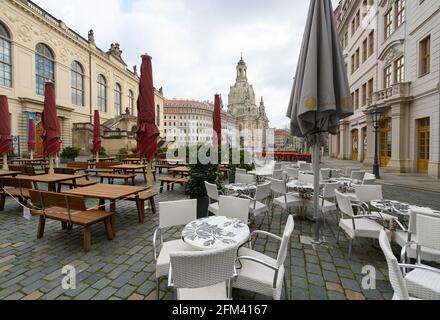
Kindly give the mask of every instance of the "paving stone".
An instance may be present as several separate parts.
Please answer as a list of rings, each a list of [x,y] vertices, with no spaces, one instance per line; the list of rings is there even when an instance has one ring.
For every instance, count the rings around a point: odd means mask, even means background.
[[[348,278],[353,279],[355,278],[355,276],[353,272],[349,269],[338,267],[337,268],[337,272],[340,277]]]
[[[308,284],[307,279],[301,277],[297,277],[293,276],[291,280],[293,288],[294,287],[305,288],[305,289],[308,288]]]
[[[328,282],[326,284],[326,288],[330,291],[334,291],[338,292],[342,294],[344,294],[344,290],[340,284]]]
[[[332,291],[328,291],[327,294],[329,298],[329,300],[346,300],[346,299],[345,295],[337,292]]]
[[[152,281],[146,280],[143,284],[138,287],[137,292],[142,295],[146,296],[150,294],[153,290],[155,294],[156,287],[156,283]]]
[[[105,287],[104,289],[100,290],[98,294],[93,297],[92,300],[106,300],[110,298],[117,290],[116,288],[110,287]]]
[[[317,286],[324,287],[325,283],[323,277],[320,275],[312,274],[308,274],[307,277],[309,284],[312,284]]]
[[[308,263],[306,265],[306,270],[308,273],[312,273],[320,275],[322,274],[321,268],[318,264]]]
[[[344,288],[352,291],[361,292],[361,289],[357,281],[353,280],[354,279],[341,278],[341,283]]]
[[[115,296],[120,297],[118,298],[124,299],[128,298],[136,289],[135,287],[128,284],[126,284],[126,285],[119,289],[115,294]]]
[[[44,294],[42,292],[38,291],[34,291],[34,292],[28,295],[21,299],[24,300],[37,300],[41,298]]]
[[[293,300],[309,300],[309,296],[308,291],[302,288],[293,288],[291,296],[292,301]]]
[[[136,274],[130,271],[127,271],[123,273],[110,284],[112,286],[116,288],[120,288],[127,284],[134,276]]]
[[[325,280],[331,282],[340,283],[340,279],[337,273],[330,271],[324,270],[323,272],[323,276]]]
[[[76,299],[74,300],[89,300],[99,292],[99,291],[93,288],[89,287],[80,294],[74,298]]]
[[[346,296],[348,300],[365,300],[365,298],[363,294],[359,292],[349,291],[351,290],[346,290]]]
[[[312,284],[313,285],[309,285],[309,289],[310,297],[312,300],[326,300],[328,299],[327,292],[326,288],[321,286],[317,286]]]

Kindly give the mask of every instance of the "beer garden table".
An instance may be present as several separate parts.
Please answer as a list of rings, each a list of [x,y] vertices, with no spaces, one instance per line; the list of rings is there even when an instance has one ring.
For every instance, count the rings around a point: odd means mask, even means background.
[[[76,175],[56,174],[44,174],[46,175],[26,176],[18,177],[18,179],[32,181],[34,184],[37,190],[36,183],[47,183],[48,185],[48,191],[56,192],[56,183],[64,182],[66,181],[70,181],[70,179],[73,183],[74,189],[76,186],[76,180],[80,178],[86,177],[86,175]]]
[[[0,170],[0,177],[14,177],[20,174],[22,173],[19,171],[12,171],[4,170]]]

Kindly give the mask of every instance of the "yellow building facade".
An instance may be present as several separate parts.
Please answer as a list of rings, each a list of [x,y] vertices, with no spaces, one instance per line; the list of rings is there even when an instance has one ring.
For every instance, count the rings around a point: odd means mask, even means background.
[[[14,139],[14,151],[24,155],[27,151],[28,121],[32,118],[39,123],[44,101],[44,82],[54,80],[56,87],[56,99],[58,116],[61,122],[63,147],[71,146],[79,124],[91,123],[94,110],[100,110],[104,138],[111,135],[116,145],[117,133],[122,131],[122,136],[133,139],[133,128],[120,128],[118,119],[125,119],[124,126],[136,122],[136,102],[138,95],[139,78],[135,66],[131,71],[124,62],[119,44],[112,44],[107,52],[96,47],[93,31],[89,32],[87,39],[81,36],[32,2],[25,0],[1,0],[0,5],[0,94],[8,96],[11,118],[11,126]],[[163,90],[156,90],[155,98],[157,123],[161,130],[163,126]],[[89,146],[80,146],[83,151],[88,151]]]

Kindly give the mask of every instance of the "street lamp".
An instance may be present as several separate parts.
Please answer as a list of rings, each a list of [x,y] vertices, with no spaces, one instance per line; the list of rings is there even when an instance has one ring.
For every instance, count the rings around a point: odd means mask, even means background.
[[[375,135],[375,151],[373,169],[373,174],[375,175],[377,179],[380,179],[380,169],[378,143],[378,137],[380,125],[380,123],[382,116],[382,112],[376,105],[373,110],[370,113],[372,119]]]

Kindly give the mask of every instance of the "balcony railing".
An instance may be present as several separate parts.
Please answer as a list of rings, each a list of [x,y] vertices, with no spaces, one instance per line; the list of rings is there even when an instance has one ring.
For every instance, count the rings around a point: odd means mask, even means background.
[[[394,84],[390,87],[373,93],[373,95],[368,104],[371,105],[375,105],[383,103],[389,100],[394,99],[392,100],[406,99],[410,97],[410,92],[411,82],[406,82],[404,83],[398,83]]]

